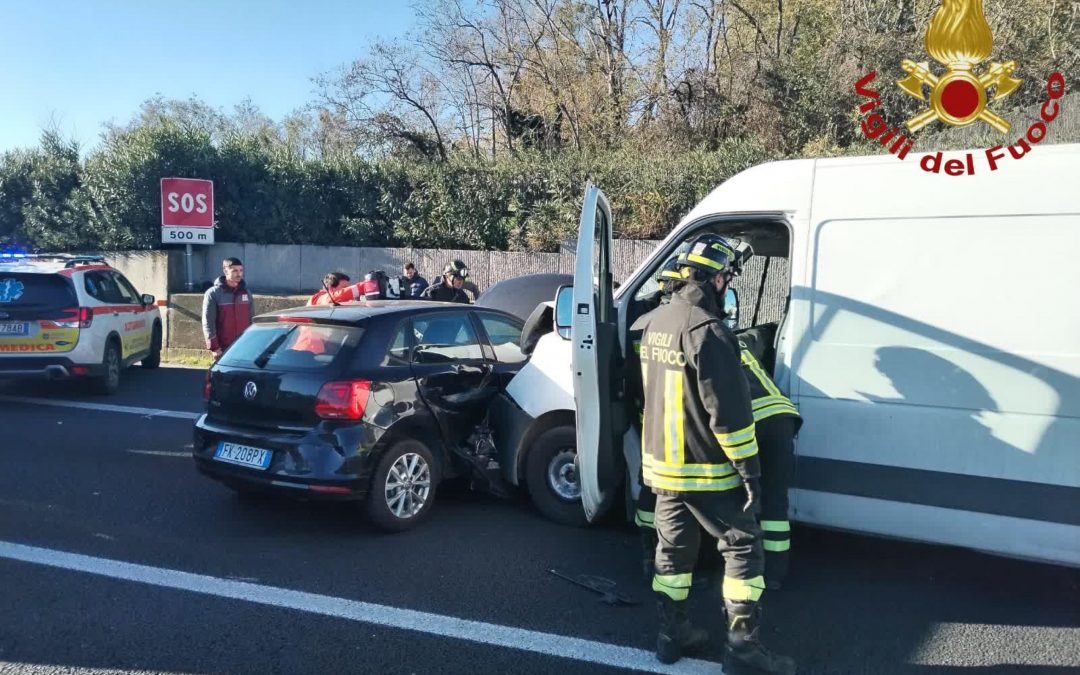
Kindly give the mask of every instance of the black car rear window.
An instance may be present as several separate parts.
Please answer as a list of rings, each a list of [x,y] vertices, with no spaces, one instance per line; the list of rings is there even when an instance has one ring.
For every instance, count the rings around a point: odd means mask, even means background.
[[[0,265],[0,309],[13,308],[28,310],[52,310],[78,307],[78,302],[73,287],[67,279],[53,274],[19,273],[5,272]]]
[[[361,327],[306,323],[257,323],[248,328],[226,352],[219,361],[222,365],[248,368],[253,367],[276,370],[295,371],[320,370],[346,359],[359,343],[364,331]]]

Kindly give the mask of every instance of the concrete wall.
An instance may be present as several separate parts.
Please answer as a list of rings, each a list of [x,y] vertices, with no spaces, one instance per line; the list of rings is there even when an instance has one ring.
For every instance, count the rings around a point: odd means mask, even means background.
[[[202,331],[201,322],[203,293],[175,293],[170,296],[168,311],[169,318],[166,336],[166,346],[171,349],[188,349],[205,351],[205,342]],[[255,295],[255,309],[258,314],[304,305],[309,296],[265,296]]]
[[[567,242],[558,253],[500,252],[397,248],[361,248],[306,246],[272,246],[228,243],[193,248],[192,267],[197,292],[184,293],[185,263],[184,249],[106,254],[107,261],[126,275],[140,293],[150,293],[160,300],[168,300],[168,307],[162,312],[167,348],[204,349],[201,326],[202,292],[219,273],[222,257],[237,256],[244,262],[248,281],[255,297],[257,314],[304,304],[327,271],[342,269],[358,280],[370,269],[399,270],[404,261],[413,261],[424,276],[432,281],[449,259],[460,258],[470,267],[472,280],[483,291],[500,280],[540,272],[573,273],[575,259],[574,242]],[[755,256],[735,284],[740,293],[744,310],[740,325],[749,325],[756,305],[760,321],[774,321],[783,314],[789,268],[785,259],[773,259],[761,305],[756,304],[764,268],[764,259]],[[655,250],[657,242],[617,240],[613,254],[616,280],[622,281]]]
[[[164,303],[169,299],[170,259],[167,251],[134,251],[118,253],[103,253],[106,262],[121,272],[134,286],[139,293],[153,295],[157,301]],[[162,306],[163,335],[168,335],[169,323],[167,311]]]
[[[391,274],[397,274],[405,262],[412,261],[422,276],[431,281],[440,274],[445,264],[452,259],[462,259],[470,269],[470,278],[482,291],[502,279],[529,274],[547,272],[573,273],[575,256],[573,249],[567,245],[558,253],[539,253],[440,249],[331,247],[304,245],[269,245],[221,243],[210,246],[193,247],[192,274],[196,290],[206,289],[221,273],[221,261],[227,257],[237,257],[244,263],[246,281],[255,294],[311,294],[320,287],[322,277],[329,271],[344,271],[356,282],[372,269],[382,269]],[[616,240],[613,255],[616,280],[623,280],[655,247],[658,242]],[[184,292],[184,251],[170,251],[169,285],[173,292]]]

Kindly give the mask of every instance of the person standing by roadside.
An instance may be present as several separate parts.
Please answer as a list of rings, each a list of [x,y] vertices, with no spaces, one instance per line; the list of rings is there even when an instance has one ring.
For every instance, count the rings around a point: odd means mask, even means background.
[[[401,299],[420,299],[424,291],[429,285],[428,281],[419,274],[413,262],[406,262],[403,268],[402,290],[401,295]]]
[[[223,353],[251,324],[254,317],[254,305],[253,298],[244,280],[244,268],[242,263],[237,257],[225,258],[222,265],[223,273],[204,294],[202,313],[202,326],[207,348],[217,360]]]

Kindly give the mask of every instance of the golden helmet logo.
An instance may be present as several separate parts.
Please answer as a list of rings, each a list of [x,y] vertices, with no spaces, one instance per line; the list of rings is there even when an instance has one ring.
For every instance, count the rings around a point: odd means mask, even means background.
[[[993,101],[998,101],[1012,94],[1023,81],[1012,76],[1018,67],[1015,61],[993,62],[980,76],[975,69],[991,55],[994,37],[984,15],[982,0],[942,0],[942,4],[931,20],[925,38],[926,51],[947,70],[940,77],[931,72],[928,61],[918,63],[905,59],[900,66],[909,76],[897,81],[897,85],[910,96],[925,102],[924,87],[930,88],[929,108],[907,121],[906,126],[913,133],[936,120],[952,126],[961,127],[982,121],[1004,134],[1012,127],[1009,122],[989,109],[989,91],[993,90]]]
[[[1012,129],[1010,122],[989,107],[1015,93],[1025,81],[1014,76],[1019,66],[1012,60],[987,62],[993,50],[993,36],[983,11],[983,0],[943,0],[927,26],[925,41],[926,51],[945,71],[939,74],[932,72],[929,61],[902,60],[901,69],[908,75],[894,82],[906,94],[929,105],[901,125],[890,126],[883,111],[881,94],[871,87],[878,71],[872,70],[855,82],[855,94],[862,98],[859,107],[861,131],[866,138],[881,145],[902,161],[914,147],[914,134],[935,121],[956,128],[983,122],[1004,135]],[[1065,93],[1066,83],[1062,73],[1055,71],[1047,78],[1038,116],[1011,144],[996,145],[980,152],[989,171],[997,171],[1004,161],[1021,159],[1047,137],[1049,126],[1059,115],[1059,101]],[[918,163],[923,171],[954,176],[978,174],[976,153],[968,152],[961,158],[945,159],[942,151],[924,154]]]

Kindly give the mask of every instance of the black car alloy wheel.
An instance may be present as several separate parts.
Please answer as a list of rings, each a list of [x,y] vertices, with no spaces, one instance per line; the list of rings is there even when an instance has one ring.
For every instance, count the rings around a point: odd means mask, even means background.
[[[438,483],[438,468],[431,453],[422,442],[410,439],[400,441],[392,446],[381,459],[375,472],[367,501],[368,514],[374,524],[381,529],[394,532],[408,529],[415,526],[430,512]]]

